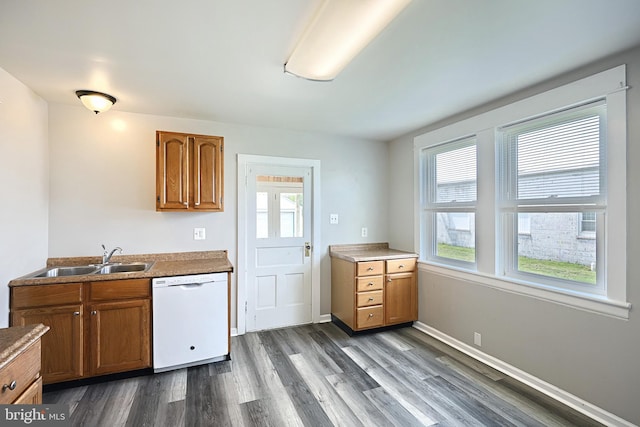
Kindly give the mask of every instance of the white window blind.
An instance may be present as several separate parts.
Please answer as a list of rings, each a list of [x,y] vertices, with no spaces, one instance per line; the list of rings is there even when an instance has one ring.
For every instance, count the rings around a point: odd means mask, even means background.
[[[546,199],[545,204],[556,198],[558,203],[567,198],[593,198],[601,195],[604,164],[601,160],[601,141],[604,136],[602,130],[606,112],[606,105],[600,102],[553,114],[500,129],[506,144],[502,168],[504,181],[512,184],[505,194],[508,199],[521,201]]]
[[[442,203],[471,202],[476,200],[477,188],[476,180],[477,174],[476,147],[474,139],[467,139],[462,141],[446,144],[433,152],[433,164],[435,171],[435,203]]]

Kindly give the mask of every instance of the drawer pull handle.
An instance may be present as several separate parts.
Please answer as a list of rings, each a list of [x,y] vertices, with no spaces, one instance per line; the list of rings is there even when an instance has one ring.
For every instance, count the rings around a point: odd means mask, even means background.
[[[373,297],[369,297],[368,300],[368,301],[372,301],[375,299]]]
[[[368,286],[372,286],[375,284],[372,282],[370,282],[366,285]]]
[[[371,313],[367,316],[370,318],[371,318],[375,315]]]
[[[74,312],[73,313],[74,316],[79,316],[80,314],[80,312],[78,311],[76,311]]]
[[[401,264],[397,267],[400,269],[404,268],[404,266],[405,265]]]
[[[5,392],[7,388],[8,389],[12,391],[16,389],[17,385],[16,381],[15,380],[8,384],[4,384],[2,387],[2,391]]]
[[[367,271],[372,271],[375,269],[373,267],[369,267],[368,266]]]

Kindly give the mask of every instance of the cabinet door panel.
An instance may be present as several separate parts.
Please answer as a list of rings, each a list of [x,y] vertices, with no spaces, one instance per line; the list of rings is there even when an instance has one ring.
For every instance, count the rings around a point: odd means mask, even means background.
[[[157,132],[157,172],[156,180],[157,196],[156,209],[184,210],[188,209],[188,181],[189,177],[188,172],[188,139],[187,135],[175,133]]]
[[[17,326],[42,323],[51,329],[41,338],[42,352],[42,376],[45,384],[80,378],[83,374],[83,332],[83,318],[81,305],[69,305],[65,306],[19,310],[12,312],[12,324]]]
[[[97,375],[151,367],[150,322],[150,305],[149,300],[131,300],[131,301],[100,303],[90,305],[91,374]]]
[[[415,273],[400,273],[396,274],[391,274],[386,276],[385,288],[384,292],[385,322],[388,325],[408,322],[417,320],[417,288],[416,284]]]
[[[223,178],[223,169],[222,153],[223,139],[220,137],[215,137],[193,136],[193,169],[194,209],[209,210],[223,210],[222,198]]]

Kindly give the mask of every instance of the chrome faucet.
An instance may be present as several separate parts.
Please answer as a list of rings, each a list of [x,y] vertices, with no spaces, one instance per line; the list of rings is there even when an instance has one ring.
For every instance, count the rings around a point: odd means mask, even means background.
[[[117,250],[120,253],[122,253],[122,248],[118,247],[115,247],[112,251],[108,252],[104,244],[101,245],[104,251],[103,253],[102,260],[102,264],[107,264],[109,263],[111,258]]]

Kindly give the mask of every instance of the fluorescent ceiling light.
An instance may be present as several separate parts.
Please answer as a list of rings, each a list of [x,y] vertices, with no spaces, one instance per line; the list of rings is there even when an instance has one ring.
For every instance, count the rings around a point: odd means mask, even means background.
[[[311,80],[330,81],[402,11],[412,0],[324,0],[284,66],[285,72]]]
[[[116,98],[110,95],[103,93],[94,91],[84,90],[77,90],[76,94],[86,108],[96,113],[104,112],[110,109],[116,102]]]

